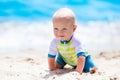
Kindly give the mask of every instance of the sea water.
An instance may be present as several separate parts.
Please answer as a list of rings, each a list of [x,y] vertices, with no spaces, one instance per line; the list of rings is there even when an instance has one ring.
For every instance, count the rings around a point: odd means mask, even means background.
[[[54,37],[52,29],[52,24],[51,22],[52,16],[56,10],[63,7],[67,7],[71,9],[72,9],[76,16],[77,26],[78,26],[76,31],[75,31],[74,35],[81,40],[84,49],[88,51],[93,51],[120,50],[120,9],[119,4],[120,6],[120,1],[116,1],[98,0],[92,1],[94,0],[51,0],[53,1],[45,0],[28,0],[30,1],[24,0],[0,0],[0,52],[6,52],[24,50],[31,49],[33,50],[48,51],[50,42]]]

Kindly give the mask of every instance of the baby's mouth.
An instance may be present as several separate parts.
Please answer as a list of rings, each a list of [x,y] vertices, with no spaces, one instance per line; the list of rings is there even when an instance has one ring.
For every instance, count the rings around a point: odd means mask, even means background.
[[[61,36],[59,37],[63,37],[65,36]]]
[[[63,39],[65,37],[63,36],[59,36],[59,39]]]

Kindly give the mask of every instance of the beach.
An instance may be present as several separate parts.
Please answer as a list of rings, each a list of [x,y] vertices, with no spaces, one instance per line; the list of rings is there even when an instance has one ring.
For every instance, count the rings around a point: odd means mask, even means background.
[[[24,0],[0,0],[0,80],[120,80],[120,0],[57,0],[59,1],[53,0],[52,1],[46,0],[28,0],[30,1]],[[53,71],[50,71],[48,67],[48,63],[47,59],[50,45],[52,40],[55,38],[52,20],[55,11],[64,7],[72,9],[75,14],[76,18],[74,19],[76,20],[74,25],[78,26],[77,27],[75,31],[74,35],[81,43],[81,45],[84,51],[90,53],[94,60],[98,69],[96,73],[94,74],[88,73],[84,73],[81,75],[74,75],[70,74],[75,71],[68,65],[65,67],[68,69],[62,69],[62,74],[57,74]]]
[[[42,51],[42,52],[34,50],[22,50],[20,51],[13,52],[7,53],[1,53],[0,56],[0,80],[120,80],[120,61],[120,51],[106,51],[100,52],[97,54],[92,55],[92,56],[94,60],[97,65],[98,69],[96,73],[95,74],[85,73],[81,74],[83,75],[72,75],[71,72],[75,71],[72,69],[62,70],[62,74],[57,74],[53,71],[49,71],[48,67],[47,58],[47,51]]]

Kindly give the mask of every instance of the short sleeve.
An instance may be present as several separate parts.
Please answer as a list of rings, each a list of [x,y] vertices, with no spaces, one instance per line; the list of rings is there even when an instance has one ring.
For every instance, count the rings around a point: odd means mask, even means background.
[[[72,39],[72,40],[75,47],[75,49],[76,53],[83,52],[84,52],[83,47],[82,49],[82,45],[80,41],[81,40],[79,40],[75,38]]]
[[[55,39],[54,38],[51,42],[50,46],[49,47],[48,57],[54,58],[56,56],[57,50],[57,42],[59,42]]]
[[[74,43],[76,54],[77,52],[77,57],[82,56],[86,56],[86,54],[82,47],[82,45],[80,41],[81,40],[79,40],[75,38],[73,38],[73,45]]]

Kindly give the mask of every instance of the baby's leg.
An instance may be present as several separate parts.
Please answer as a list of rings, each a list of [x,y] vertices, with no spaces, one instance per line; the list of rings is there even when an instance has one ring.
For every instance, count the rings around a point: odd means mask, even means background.
[[[59,53],[56,58],[56,68],[57,68],[55,72],[57,74],[61,74],[62,72],[62,71],[58,69],[63,69],[66,64],[63,60],[61,55]]]
[[[56,68],[61,69],[63,69],[64,66],[63,66],[57,62],[56,63]]]
[[[84,72],[86,72],[95,73],[97,69],[94,62],[93,61],[91,57],[92,56],[87,56],[86,59],[84,68]]]
[[[59,54],[58,53],[56,60],[56,68],[61,69],[63,69],[66,64],[62,58],[63,57]]]

